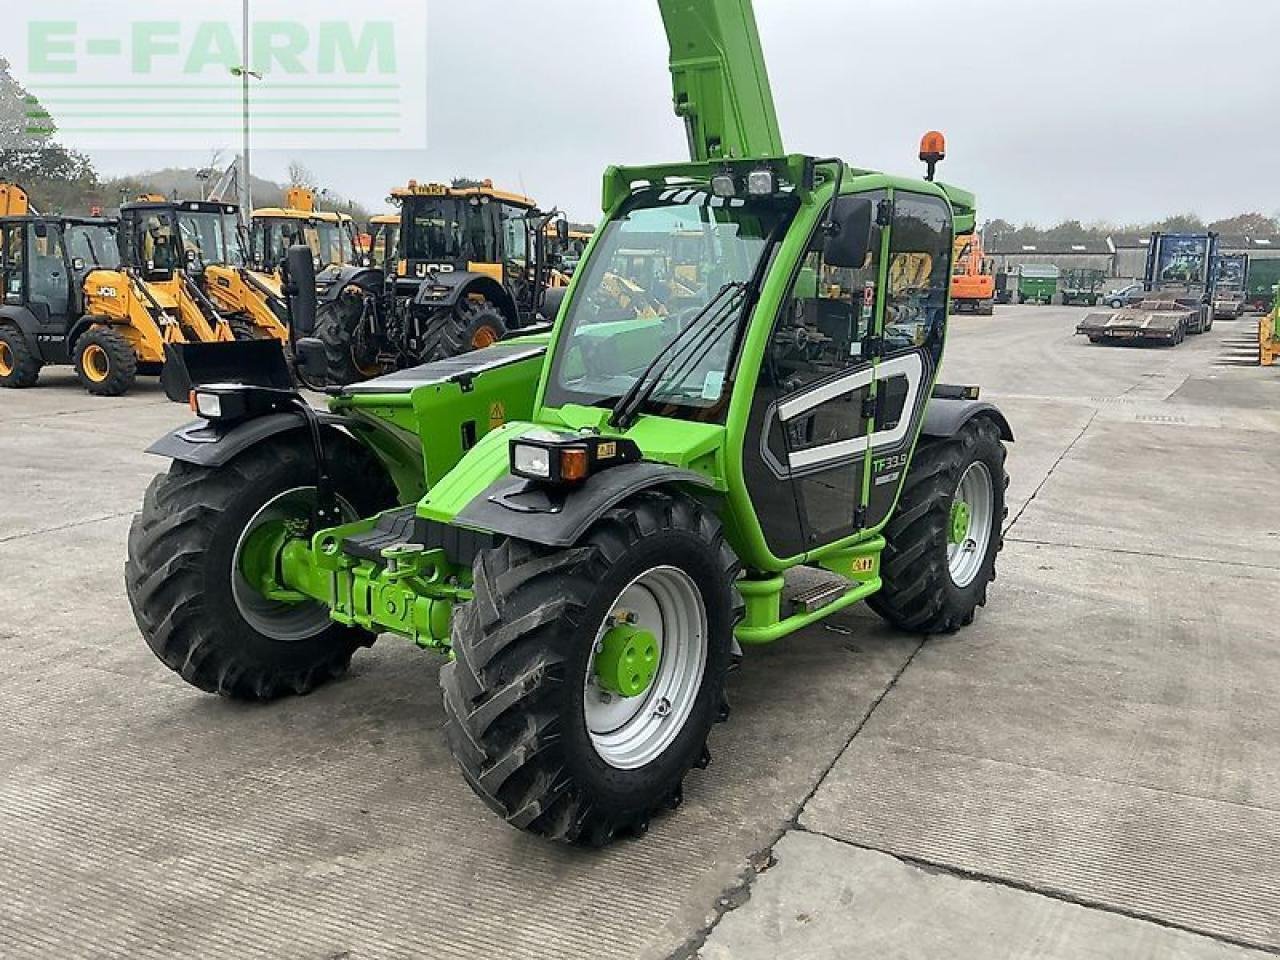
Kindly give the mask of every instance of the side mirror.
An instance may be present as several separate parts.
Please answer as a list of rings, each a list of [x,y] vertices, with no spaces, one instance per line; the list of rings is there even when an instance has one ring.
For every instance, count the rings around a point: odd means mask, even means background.
[[[288,301],[291,327],[295,337],[307,337],[314,331],[317,309],[317,300],[314,258],[309,247],[304,245],[296,245],[287,250],[285,265],[285,291]]]
[[[556,220],[556,234],[558,242],[562,245],[567,245],[570,238],[570,227],[569,222],[565,219]]]
[[[855,197],[840,197],[834,204],[830,218],[827,238],[824,247],[824,263],[839,268],[858,269],[863,267],[871,249],[872,231],[875,215],[874,205],[870,199]]]

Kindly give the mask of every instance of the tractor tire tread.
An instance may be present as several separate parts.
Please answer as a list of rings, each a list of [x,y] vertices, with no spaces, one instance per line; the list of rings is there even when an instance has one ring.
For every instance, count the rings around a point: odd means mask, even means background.
[[[620,834],[641,834],[653,815],[676,804],[684,776],[701,753],[694,752],[664,793],[630,809],[605,808],[588,797],[566,768],[561,710],[566,691],[566,642],[592,630],[583,620],[594,590],[614,563],[652,532],[671,529],[699,538],[712,553],[731,596],[731,621],[737,623],[744,607],[734,584],[741,569],[713,512],[683,495],[643,494],[607,512],[577,547],[557,552],[512,539],[478,557],[473,567],[474,600],[455,611],[452,635],[454,660],[442,669],[441,678],[448,744],[468,783],[484,802],[513,826],[560,842],[601,846]],[[712,694],[720,704],[724,676],[714,678]]]
[[[90,329],[78,338],[73,346],[74,369],[82,385],[92,395],[106,397],[122,397],[135,384],[138,373],[138,359],[133,347],[123,335],[109,326],[98,326]],[[102,381],[93,381],[84,370],[83,355],[88,348],[97,345],[105,352],[108,359],[108,373]]]
[[[264,477],[286,465],[302,470],[311,469],[309,443],[298,440],[255,447],[215,471],[178,462],[153,480],[145,493],[142,511],[134,516],[129,535],[125,577],[126,589],[137,623],[150,649],[167,666],[196,688],[237,700],[264,701],[291,694],[304,695],[345,672],[355,651],[372,642],[364,631],[335,624],[326,631],[324,643],[281,644],[265,659],[246,644],[226,640],[231,634],[210,596],[204,559],[213,534],[227,509]],[[360,476],[380,476],[374,457],[366,452],[367,463],[359,462],[360,454],[343,450],[343,462]],[[395,499],[389,480],[370,484],[370,502]]]
[[[1003,546],[1003,525],[1008,510],[1004,499],[1009,479],[1004,467],[1006,452],[996,423],[988,417],[978,417],[966,424],[953,439],[922,441],[908,471],[899,505],[884,532],[886,544],[881,561],[882,590],[867,600],[872,610],[897,629],[927,635],[952,633],[972,622],[975,608],[986,604],[988,584],[995,579],[995,562]],[[946,529],[952,499],[964,468],[984,450],[995,453],[1000,472],[992,477],[997,515],[991,561],[966,589],[957,588],[951,581],[946,562]]]
[[[0,341],[6,345],[10,353],[12,364],[11,373],[0,375],[0,387],[15,389],[29,388],[36,385],[43,364],[39,356],[33,351],[24,334],[17,327],[5,324],[0,326]]]

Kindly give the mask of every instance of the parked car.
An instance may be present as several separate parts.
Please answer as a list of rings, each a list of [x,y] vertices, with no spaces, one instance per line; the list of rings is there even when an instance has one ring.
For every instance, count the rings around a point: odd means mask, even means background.
[[[1141,303],[1146,297],[1146,292],[1143,284],[1135,283],[1120,289],[1108,292],[1104,299],[1107,305],[1114,309],[1121,309]]]

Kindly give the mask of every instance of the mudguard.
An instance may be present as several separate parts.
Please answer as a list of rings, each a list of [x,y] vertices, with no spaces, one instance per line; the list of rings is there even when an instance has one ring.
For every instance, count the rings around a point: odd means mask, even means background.
[[[225,426],[199,420],[176,429],[147,448],[147,453],[194,465],[213,468],[220,467],[253,446],[285,433],[304,430],[306,425],[300,413],[276,413]],[[339,428],[346,425],[345,418],[321,411],[316,412],[327,433],[341,433]]]
[[[30,310],[25,307],[8,306],[10,307],[0,307],[0,324],[11,325],[20,331],[24,336],[31,350],[39,356],[40,352],[37,336],[39,325],[37,318]]]
[[[453,308],[463,297],[473,294],[482,295],[496,306],[503,314],[509,326],[517,326],[519,320],[514,303],[509,293],[491,277],[473,272],[457,271],[433,273],[419,282],[414,298],[414,305],[431,310]]]
[[[595,475],[579,486],[568,490],[549,489],[515,477],[503,477],[469,503],[454,519],[457,524],[470,529],[510,537],[551,547],[568,547],[578,543],[591,526],[612,508],[643,491],[678,484],[709,488],[712,482],[702,475],[665,464],[641,462],[611,468]]]
[[[346,288],[354,284],[365,290],[376,293],[381,292],[385,285],[385,276],[380,270],[352,265],[327,267],[316,276],[317,300],[320,305],[335,302]]]
[[[936,438],[949,438],[955,436],[963,426],[975,418],[981,416],[991,419],[999,429],[1002,440],[1014,443],[1014,436],[1006,417],[992,404],[980,401],[935,397],[928,402],[921,436]]]

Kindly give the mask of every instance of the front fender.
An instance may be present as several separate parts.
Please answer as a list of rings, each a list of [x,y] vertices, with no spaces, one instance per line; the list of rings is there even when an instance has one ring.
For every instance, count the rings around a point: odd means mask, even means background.
[[[173,431],[148,447],[146,453],[193,465],[214,468],[224,465],[246,450],[279,435],[305,429],[306,425],[301,415],[296,413],[276,413],[224,426],[201,420],[195,421]],[[316,411],[327,433],[340,433],[339,428],[346,426],[346,419],[330,413]]]
[[[712,485],[705,476],[662,463],[640,462],[611,468],[595,475],[579,486],[565,491],[547,489],[515,477],[505,476],[472,500],[454,519],[461,526],[552,547],[568,547],[578,543],[590,528],[612,508],[643,491],[682,483],[708,489]]]
[[[934,397],[928,404],[921,436],[944,439],[954,437],[967,423],[979,416],[991,419],[999,429],[1002,440],[1013,443],[1014,436],[1009,423],[1000,410],[991,403],[972,400]]]
[[[347,287],[354,285],[368,292],[377,293],[381,292],[386,284],[386,277],[380,270],[350,265],[334,266],[327,268],[317,276],[317,300],[319,304],[334,303]]]

